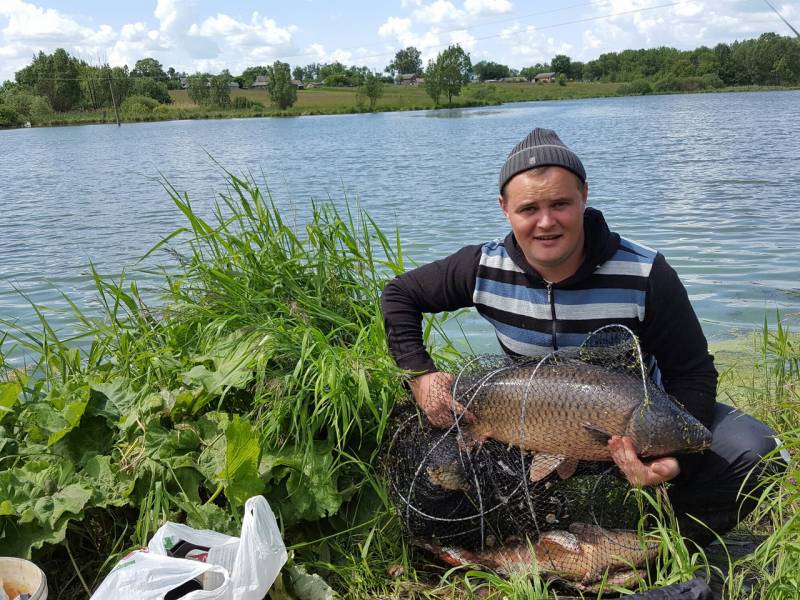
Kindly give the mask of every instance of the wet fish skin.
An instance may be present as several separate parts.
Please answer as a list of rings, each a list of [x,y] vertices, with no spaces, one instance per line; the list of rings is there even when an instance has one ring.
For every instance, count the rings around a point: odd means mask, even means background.
[[[629,530],[606,529],[598,526],[575,522],[571,524],[568,532],[556,531],[546,532],[541,535],[535,546],[536,557],[541,569],[561,576],[569,580],[584,583],[591,583],[601,579],[606,570],[613,572],[641,567],[646,561],[655,558],[659,545],[650,542],[643,548],[635,531]],[[565,542],[564,538],[573,535],[574,545]]]
[[[484,384],[457,397],[476,418],[476,423],[461,425],[466,437],[479,440],[490,438],[534,452],[583,460],[611,460],[606,441],[612,435],[631,437],[642,457],[668,456],[677,453],[703,450],[710,445],[711,434],[704,426],[676,403],[663,390],[647,382],[647,401],[641,377],[575,361],[569,362],[512,368],[498,373]]]
[[[454,462],[443,464],[430,466],[426,467],[426,473],[431,483],[445,490],[468,492],[470,487],[459,464]]]
[[[539,572],[545,575],[559,577],[588,589],[607,576],[609,581],[622,585],[628,581],[635,580],[640,573],[638,569],[648,561],[654,559],[658,551],[658,544],[648,543],[643,547],[635,531],[607,529],[583,523],[573,523],[568,530],[555,530],[542,533],[535,545],[520,541],[495,549],[473,552],[458,548],[438,546],[430,543],[421,543],[423,547],[450,566],[473,564],[488,568],[504,576],[527,575],[536,563]]]

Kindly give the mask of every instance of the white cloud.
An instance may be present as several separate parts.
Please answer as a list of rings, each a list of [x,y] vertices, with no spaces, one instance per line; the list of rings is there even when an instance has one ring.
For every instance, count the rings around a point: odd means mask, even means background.
[[[108,24],[93,25],[91,20],[73,16],[23,0],[0,0],[0,81],[13,77],[14,72],[30,63],[30,56],[39,51],[50,52],[61,46],[72,54],[93,63],[108,62],[114,66],[125,65],[132,67],[136,60],[146,57],[157,58],[165,67],[174,66],[177,70],[192,72],[199,70],[214,72],[227,68],[235,72],[253,64],[271,62],[283,55],[297,54],[292,40],[298,27],[279,23],[254,11],[247,22],[222,13],[199,19],[196,14],[196,3],[192,0],[157,0],[151,17],[121,24],[116,29]]]
[[[587,48],[594,50],[596,50],[602,46],[602,42],[592,31],[588,29],[584,31],[582,39],[585,50]]]
[[[378,33],[380,37],[394,39],[398,48],[404,48],[412,45],[421,51],[421,57],[424,63],[430,58],[435,58],[437,51],[434,49],[442,44],[439,32],[439,28],[433,27],[421,34],[417,33],[412,30],[412,20],[408,18],[403,18],[391,16],[378,28]],[[381,60],[388,62],[385,57]]]
[[[388,61],[386,57],[376,53],[372,50],[362,47],[355,49],[347,49],[337,48],[331,51],[327,51],[323,44],[315,43],[308,46],[304,49],[304,54],[307,62],[320,62],[322,63],[339,62],[346,65],[366,66],[374,70],[382,70]]]
[[[378,32],[379,36],[384,37],[399,37],[408,34],[411,28],[411,19],[391,16],[379,27]]]
[[[312,62],[322,62],[327,55],[323,45],[316,43],[314,43],[305,48],[304,53],[309,56],[313,58]]]
[[[465,30],[455,31],[449,32],[449,40],[451,44],[459,44],[465,51],[470,51],[474,50],[476,43],[475,37]]]
[[[205,37],[217,40],[222,39],[233,49],[242,49],[257,46],[278,46],[285,45],[291,42],[293,31],[297,28],[289,27],[285,28],[279,27],[274,20],[260,16],[258,12],[254,12],[249,23],[242,22],[226,14],[221,13],[205,19],[200,25],[192,24],[188,31],[189,35]]]
[[[420,5],[420,7],[413,11],[413,16],[416,21],[427,24],[439,24],[445,22],[463,22],[466,15],[466,13],[447,0],[436,0],[432,3],[427,5]]]
[[[82,26],[73,19],[65,16],[55,9],[47,9],[19,0],[3,0],[0,4],[0,18],[8,18],[8,25],[2,30],[3,38],[9,41],[22,40],[30,42],[49,43],[55,43],[77,39],[82,39],[92,34],[91,29]]]
[[[160,24],[159,27],[161,31],[168,31],[176,22],[179,16],[179,0],[157,0],[154,15]]]
[[[465,11],[471,15],[496,14],[500,14],[510,12],[512,9],[512,3],[508,0],[465,0],[464,5]]]
[[[512,26],[502,30],[500,37],[508,43],[510,54],[515,58],[514,63],[525,66],[540,62],[548,62],[557,54],[569,54],[573,49],[573,45],[566,42],[561,38],[546,34],[539,30],[535,26],[529,25],[523,28],[516,21]]]

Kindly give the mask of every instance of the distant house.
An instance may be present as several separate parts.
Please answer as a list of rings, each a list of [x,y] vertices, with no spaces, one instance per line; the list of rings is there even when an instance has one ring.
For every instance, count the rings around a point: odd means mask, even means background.
[[[290,82],[298,89],[303,89],[304,87],[304,82],[298,79],[294,79]]]
[[[255,80],[251,87],[254,88],[267,88],[269,80],[268,76],[262,75],[258,75]]]
[[[547,73],[540,73],[535,75],[533,79],[534,83],[553,83],[556,79],[557,73],[553,72]]]
[[[409,85],[414,86],[419,85],[420,79],[415,73],[408,74],[400,74],[398,82],[401,85]]]
[[[526,83],[527,79],[524,77],[516,76],[512,76],[514,77],[507,77],[503,78],[499,81],[509,83]]]
[[[239,83],[236,81],[229,81],[228,83],[228,87],[231,89],[239,89],[240,87]]]
[[[180,80],[180,88],[183,89],[188,89],[189,86],[188,77],[181,77]]]

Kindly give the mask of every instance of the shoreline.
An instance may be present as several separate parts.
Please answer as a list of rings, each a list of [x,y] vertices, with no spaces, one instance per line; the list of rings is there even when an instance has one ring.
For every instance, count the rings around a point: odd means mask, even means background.
[[[209,109],[176,101],[174,105],[159,105],[165,107],[146,114],[120,116],[120,124],[193,120],[242,119],[276,117],[294,117],[418,111],[427,110],[446,110],[466,108],[492,107],[525,102],[572,100],[617,97],[635,97],[642,96],[753,92],[793,91],[800,90],[800,86],[738,86],[690,91],[656,92],[645,94],[619,94],[616,89],[612,90],[608,86],[622,87],[624,83],[607,84],[598,82],[589,84],[573,83],[562,86],[550,83],[544,91],[555,89],[566,93],[562,95],[530,97],[495,97],[483,99],[461,96],[450,106],[439,106],[418,104],[377,106],[371,109],[354,105],[341,104],[326,106],[295,107],[289,110]],[[0,128],[1,130],[88,125],[117,124],[113,109],[93,111],[63,113],[63,118],[54,117],[50,122],[24,126]],[[497,93],[508,96],[511,91],[526,90],[522,87],[541,84],[479,84],[478,91],[487,90],[494,93],[499,85],[504,85]],[[314,88],[315,92],[308,90],[307,94],[354,95],[354,88]],[[595,91],[577,88],[576,86],[604,87]],[[177,90],[173,97],[185,90]],[[418,96],[419,88],[412,90]]]

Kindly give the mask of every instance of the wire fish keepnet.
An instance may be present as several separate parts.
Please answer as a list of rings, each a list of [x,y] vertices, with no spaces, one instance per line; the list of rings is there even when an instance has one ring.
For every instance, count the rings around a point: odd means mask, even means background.
[[[572,391],[583,384],[572,380],[574,373],[611,373],[611,382],[586,391],[593,394],[618,381],[627,382],[638,406],[649,404],[655,386],[650,381],[636,336],[624,326],[607,326],[590,334],[580,347],[536,357],[475,356],[461,367],[452,386],[452,399],[487,422],[490,416],[481,404],[512,405],[513,433],[499,436],[491,432],[476,443],[473,429],[452,405],[454,424],[445,430],[433,428],[411,401],[398,405],[393,420],[394,432],[384,453],[383,466],[391,487],[391,495],[409,538],[447,564],[476,563],[505,575],[530,570],[535,562],[540,573],[561,579],[585,590],[602,579],[621,584],[640,574],[639,570],[658,550],[635,533],[642,514],[628,484],[609,460],[579,460],[565,477],[560,466],[569,462],[570,454],[543,457],[556,462],[543,468],[544,476],[533,479],[533,473],[541,468],[543,454],[526,449],[532,435],[543,435],[530,427],[533,420],[542,429],[540,409],[529,402],[549,377],[568,382]],[[562,420],[571,416],[557,410],[543,426],[558,436]],[[587,454],[577,437],[565,446],[575,445],[575,456]],[[589,429],[587,440],[597,434]]]

